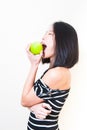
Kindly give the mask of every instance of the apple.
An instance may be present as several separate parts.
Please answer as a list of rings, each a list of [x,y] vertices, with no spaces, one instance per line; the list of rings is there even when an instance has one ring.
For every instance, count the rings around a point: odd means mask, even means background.
[[[33,42],[32,44],[31,42],[30,48],[30,52],[34,54],[35,55],[41,54],[40,53],[43,49],[43,45],[39,42]]]

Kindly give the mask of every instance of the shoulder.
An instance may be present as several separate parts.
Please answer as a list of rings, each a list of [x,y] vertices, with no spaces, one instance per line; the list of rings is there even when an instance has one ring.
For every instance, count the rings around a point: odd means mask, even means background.
[[[56,81],[63,79],[65,76],[67,78],[68,75],[70,75],[70,71],[68,69],[61,67],[54,67],[56,68],[49,69],[44,76],[43,79],[45,78],[51,80],[49,79],[53,80],[52,79],[54,80],[58,80]]]
[[[42,79],[49,87],[53,89],[53,88],[56,89],[64,89],[62,88],[68,89],[66,87],[67,87],[69,82],[70,82],[70,76],[71,78],[69,69],[61,67],[57,67],[55,68],[49,69],[43,77]],[[65,84],[67,84],[67,86],[65,87]]]

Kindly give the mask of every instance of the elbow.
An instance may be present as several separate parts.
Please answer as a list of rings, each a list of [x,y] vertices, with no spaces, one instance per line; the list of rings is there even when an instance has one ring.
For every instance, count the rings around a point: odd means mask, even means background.
[[[27,107],[25,102],[23,101],[21,101],[21,105],[24,107]]]
[[[20,103],[24,108],[26,106],[24,101],[25,100],[21,99],[21,103]]]
[[[25,97],[22,96],[21,101],[21,105],[24,107],[26,107],[26,101]]]
[[[28,107],[28,108],[32,106],[31,104],[21,101],[21,105],[24,107]]]
[[[30,107],[31,106],[30,103],[26,100],[27,99],[22,97],[21,101],[21,105],[24,107]]]

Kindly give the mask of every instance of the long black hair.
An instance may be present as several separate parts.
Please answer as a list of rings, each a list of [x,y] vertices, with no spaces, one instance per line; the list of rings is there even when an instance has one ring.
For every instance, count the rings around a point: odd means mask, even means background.
[[[55,59],[53,66],[54,67],[58,67],[56,66],[70,68],[74,66],[78,61],[79,57],[79,52],[78,41],[78,37],[76,31],[70,24],[60,21],[61,22],[57,22],[53,23],[53,31],[55,35],[56,48],[55,51],[56,52]],[[48,58],[46,59],[42,59],[42,63],[49,63],[50,61],[50,59]]]

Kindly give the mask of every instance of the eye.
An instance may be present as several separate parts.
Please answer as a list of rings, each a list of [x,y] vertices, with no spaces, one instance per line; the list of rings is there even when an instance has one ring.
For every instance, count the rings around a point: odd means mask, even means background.
[[[48,33],[48,35],[52,35],[52,33]]]
[[[49,32],[48,35],[53,35],[53,32]]]

